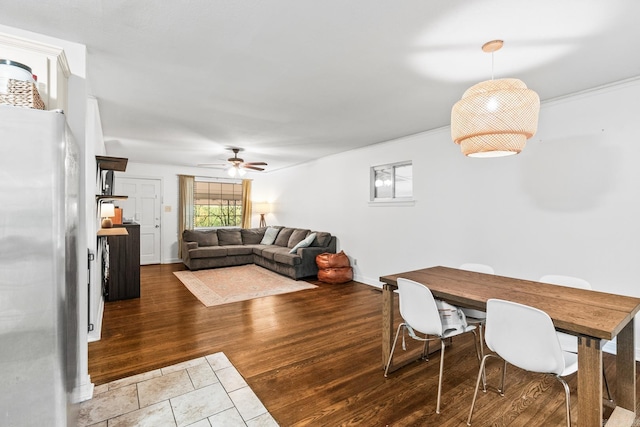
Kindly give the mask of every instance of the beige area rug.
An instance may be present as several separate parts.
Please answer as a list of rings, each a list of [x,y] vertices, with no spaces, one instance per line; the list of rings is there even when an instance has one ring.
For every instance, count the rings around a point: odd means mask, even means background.
[[[190,291],[207,307],[279,294],[294,292],[318,287],[303,281],[296,281],[256,265],[239,266],[193,271],[178,271],[174,273],[185,286]]]

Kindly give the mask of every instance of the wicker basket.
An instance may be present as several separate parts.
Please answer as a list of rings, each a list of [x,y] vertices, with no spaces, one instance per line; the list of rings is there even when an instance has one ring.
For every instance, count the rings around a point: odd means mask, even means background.
[[[45,110],[45,105],[40,96],[36,86],[34,83],[28,81],[9,79],[6,94],[0,93],[0,105],[11,105],[20,107],[24,107],[42,110]]]

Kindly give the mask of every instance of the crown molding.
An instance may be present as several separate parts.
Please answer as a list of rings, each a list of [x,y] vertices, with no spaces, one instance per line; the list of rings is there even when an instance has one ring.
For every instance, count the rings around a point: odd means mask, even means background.
[[[63,73],[66,78],[70,77],[71,73],[64,49],[43,43],[3,33],[0,33],[0,44],[9,47],[11,47],[47,56],[56,60],[58,66],[58,70]]]

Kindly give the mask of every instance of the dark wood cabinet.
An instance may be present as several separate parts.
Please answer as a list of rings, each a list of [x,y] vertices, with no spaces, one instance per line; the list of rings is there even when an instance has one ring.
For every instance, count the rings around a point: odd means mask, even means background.
[[[120,300],[140,297],[140,228],[139,224],[124,224],[120,225],[114,225],[114,228],[119,227],[125,227],[129,235],[116,236],[118,235],[102,237],[107,239],[108,253],[103,254],[108,258],[108,265],[105,266],[104,288],[105,300],[110,301]]]

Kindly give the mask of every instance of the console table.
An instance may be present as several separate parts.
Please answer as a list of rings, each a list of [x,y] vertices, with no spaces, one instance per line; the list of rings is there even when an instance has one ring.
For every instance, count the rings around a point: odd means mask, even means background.
[[[135,298],[140,298],[140,224],[131,223],[131,224],[114,225],[114,228],[124,227],[127,231],[128,235],[110,235],[106,236],[108,250],[108,254],[103,252],[104,256],[108,258],[108,262],[103,272],[104,288],[105,301],[111,301]]]

